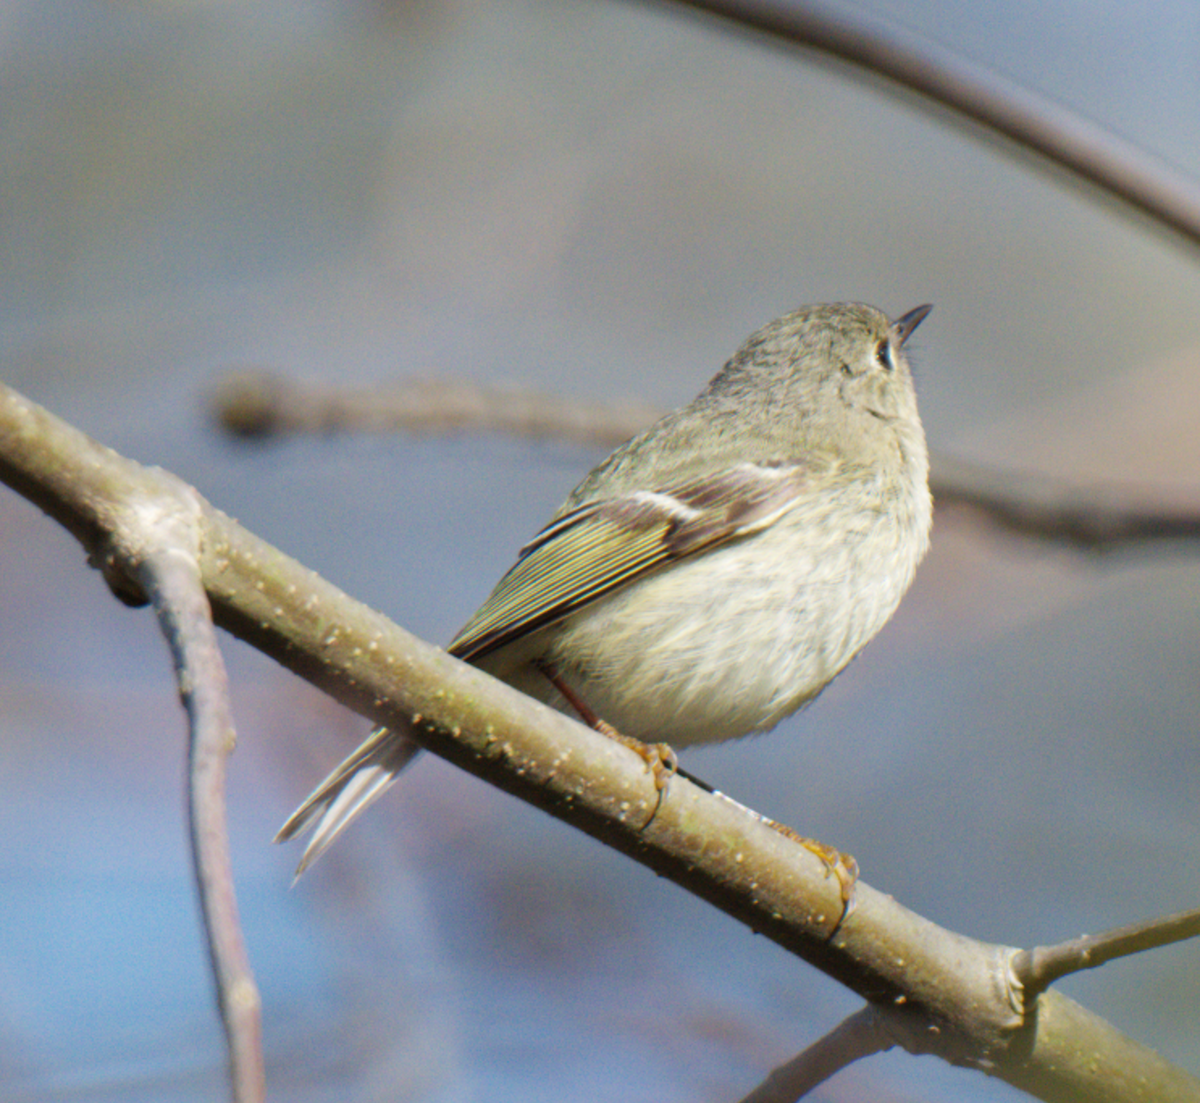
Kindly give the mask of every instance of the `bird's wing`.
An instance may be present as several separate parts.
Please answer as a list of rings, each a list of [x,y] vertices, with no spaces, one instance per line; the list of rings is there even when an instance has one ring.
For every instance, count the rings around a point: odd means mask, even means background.
[[[654,490],[637,490],[583,505],[552,522],[522,549],[516,562],[476,614],[451,643],[449,653],[465,660],[477,659],[519,637],[562,618],[667,563],[708,550],[771,525],[801,499],[812,485],[813,465],[791,462],[774,464],[741,464]]]

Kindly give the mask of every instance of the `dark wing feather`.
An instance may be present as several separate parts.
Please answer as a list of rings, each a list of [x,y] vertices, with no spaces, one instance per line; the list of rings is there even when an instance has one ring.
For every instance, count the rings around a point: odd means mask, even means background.
[[[526,634],[562,618],[670,561],[703,552],[768,526],[800,500],[811,481],[812,466],[794,463],[771,465],[744,464],[654,491],[638,491],[583,505],[551,523],[521,551],[519,559],[498,584],[480,610],[449,646],[450,653],[467,660],[480,657]]]

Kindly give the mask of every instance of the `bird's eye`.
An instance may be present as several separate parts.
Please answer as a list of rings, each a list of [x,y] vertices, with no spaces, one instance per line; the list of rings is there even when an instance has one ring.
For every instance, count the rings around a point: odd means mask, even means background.
[[[875,358],[880,367],[888,371],[893,370],[894,366],[890,341],[885,339],[877,344],[875,351]]]

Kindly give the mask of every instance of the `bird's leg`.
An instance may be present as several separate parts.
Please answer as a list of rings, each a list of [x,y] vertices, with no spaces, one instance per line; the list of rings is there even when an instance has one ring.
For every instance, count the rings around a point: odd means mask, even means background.
[[[596,714],[572,687],[566,683],[554,665],[541,658],[534,664],[589,727],[631,749],[641,757],[653,775],[660,797],[660,805],[671,777],[679,771],[677,756],[667,743],[648,744],[623,734]],[[776,831],[800,845],[816,856],[838,883],[843,909],[835,929],[851,915],[855,907],[855,888],[859,875],[859,866],[854,858],[814,839],[802,836],[786,825],[757,813],[684,771],[684,776],[706,790],[736,805]]]
[[[553,664],[546,660],[536,660],[536,667],[577,713],[582,721],[594,730],[632,750],[641,757],[654,777],[655,787],[664,796],[671,777],[677,772],[678,762],[676,754],[669,744],[663,743],[648,744],[622,733],[595,713],[571,686],[567,684]]]

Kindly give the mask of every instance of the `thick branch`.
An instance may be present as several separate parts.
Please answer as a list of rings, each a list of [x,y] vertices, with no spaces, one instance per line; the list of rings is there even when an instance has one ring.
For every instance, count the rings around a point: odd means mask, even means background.
[[[351,707],[381,724],[410,723],[426,748],[594,836],[688,889],[797,954],[914,1026],[905,1043],[995,1074],[1046,1099],[1130,1100],[1143,1098],[1147,1082],[1157,1100],[1196,1100],[1200,1084],[1057,993],[1046,993],[1033,1008],[1024,1008],[1009,964],[1014,950],[979,943],[936,927],[860,882],[857,911],[829,937],[841,909],[840,895],[813,854],[736,806],[679,777],[650,823],[657,793],[639,757],[409,635],[200,501],[200,569],[217,621]],[[36,487],[38,500],[54,514],[73,517],[72,531],[95,534],[104,520],[139,509],[138,466],[102,448],[7,389],[0,389],[0,473],[22,487]],[[39,473],[49,468],[55,475],[43,485]]]

